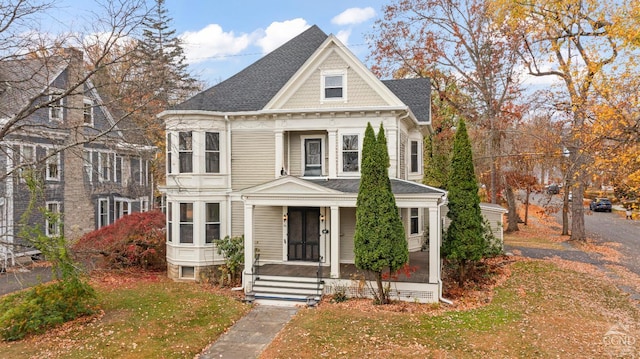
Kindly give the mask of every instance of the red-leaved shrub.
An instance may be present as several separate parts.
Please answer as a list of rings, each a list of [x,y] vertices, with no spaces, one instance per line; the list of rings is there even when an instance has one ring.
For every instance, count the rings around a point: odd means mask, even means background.
[[[153,270],[161,270],[166,268],[165,219],[165,215],[159,211],[139,212],[122,217],[114,223],[84,235],[72,248],[76,255],[84,262],[88,260],[100,267],[111,268],[125,268],[134,267]],[[100,260],[95,261],[96,257]]]

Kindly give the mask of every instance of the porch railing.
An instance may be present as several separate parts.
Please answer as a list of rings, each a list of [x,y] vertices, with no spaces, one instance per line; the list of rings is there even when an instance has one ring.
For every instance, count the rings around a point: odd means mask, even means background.
[[[318,261],[317,278],[317,290],[316,288],[317,296],[320,297],[321,295],[320,290],[320,286],[322,282],[322,262],[323,258],[324,257],[320,256]]]
[[[252,267],[252,288],[254,284],[256,279],[259,279],[259,272],[258,274],[259,268],[259,262],[260,254],[258,253],[256,253],[254,259],[254,261]]]

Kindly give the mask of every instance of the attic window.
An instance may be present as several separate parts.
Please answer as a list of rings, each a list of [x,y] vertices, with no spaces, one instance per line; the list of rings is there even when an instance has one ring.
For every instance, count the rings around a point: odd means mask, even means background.
[[[64,105],[63,98],[58,98],[58,95],[50,95],[49,98],[50,103],[49,106],[49,119],[52,121],[63,121],[63,107]]]
[[[322,79],[323,90],[322,95],[322,99],[325,100],[346,99],[346,75],[343,71],[337,72],[333,71],[324,73],[323,72]]]
[[[83,114],[84,124],[91,126],[93,126],[93,102],[91,99],[85,98],[83,102]]]

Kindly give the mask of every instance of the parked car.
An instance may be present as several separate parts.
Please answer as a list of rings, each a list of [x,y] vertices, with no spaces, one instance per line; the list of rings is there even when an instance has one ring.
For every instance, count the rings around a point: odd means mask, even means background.
[[[552,194],[558,194],[560,190],[559,186],[556,184],[551,184],[553,185],[549,185],[547,189],[548,194],[554,195]]]
[[[610,200],[606,198],[595,198],[595,199],[591,201],[589,207],[591,211],[597,211],[612,212],[612,204]]]

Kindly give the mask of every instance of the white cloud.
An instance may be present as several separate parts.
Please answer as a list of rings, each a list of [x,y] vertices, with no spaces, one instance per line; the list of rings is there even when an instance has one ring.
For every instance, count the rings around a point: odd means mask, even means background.
[[[238,54],[249,46],[251,41],[251,36],[247,34],[243,34],[236,36],[233,31],[226,32],[217,24],[209,24],[204,28],[195,32],[185,32],[180,36],[183,41],[183,48],[185,53],[186,61],[192,64],[208,60],[212,58]]]
[[[343,44],[348,45],[348,41],[352,31],[351,32],[351,29],[347,30],[342,30],[337,33],[336,36]]]
[[[375,10],[371,7],[367,7],[365,8],[349,8],[333,18],[331,21],[333,24],[340,25],[354,25],[359,24],[368,20],[372,18],[376,15]]]
[[[300,18],[280,22],[274,22],[269,25],[266,30],[264,30],[261,37],[255,43],[262,48],[263,53],[267,53],[275,49],[286,42],[310,27],[304,19]]]

